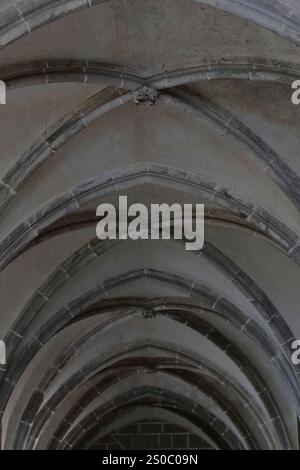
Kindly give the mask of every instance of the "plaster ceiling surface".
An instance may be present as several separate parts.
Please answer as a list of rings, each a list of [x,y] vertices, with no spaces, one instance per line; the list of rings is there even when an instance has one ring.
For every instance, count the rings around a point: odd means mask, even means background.
[[[292,104],[292,82],[300,78],[300,6],[297,0],[32,0],[0,1],[0,77],[7,85],[7,103],[0,106],[0,339],[6,343],[6,364],[0,366],[1,448],[6,450],[57,449],[62,450],[102,448],[127,425],[140,427],[141,420],[173,424],[198,440],[205,449],[299,449],[298,423],[300,414],[300,368],[292,360],[292,345],[300,336],[300,212],[299,107]],[[101,203],[117,203],[120,195],[128,195],[128,202],[205,204],[205,243],[202,250],[189,252],[181,240],[99,240],[96,236],[96,208]]]

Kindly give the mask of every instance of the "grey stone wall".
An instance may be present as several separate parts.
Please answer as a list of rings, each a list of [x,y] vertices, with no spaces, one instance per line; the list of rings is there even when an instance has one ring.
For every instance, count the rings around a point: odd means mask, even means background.
[[[193,434],[176,425],[168,423],[155,421],[145,421],[131,424],[107,436],[94,445],[92,449],[103,450],[149,450],[192,449],[205,449],[207,446],[200,437]]]

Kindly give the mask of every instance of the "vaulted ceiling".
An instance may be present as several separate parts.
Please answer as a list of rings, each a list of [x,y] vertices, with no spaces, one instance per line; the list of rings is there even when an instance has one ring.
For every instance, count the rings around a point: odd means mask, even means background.
[[[300,369],[291,362],[293,340],[300,337],[300,109],[291,103],[291,83],[300,77],[300,4],[296,0],[0,0],[0,78],[7,83],[7,104],[0,106],[0,336],[7,344],[7,365],[0,368],[0,404],[2,449],[88,449],[122,426],[159,416],[198,436],[209,449],[299,449],[298,418],[300,411]],[[102,202],[117,203],[118,196],[126,194],[131,202],[155,203],[168,202],[202,203],[206,206],[205,248],[199,252],[188,252],[178,240],[101,241],[96,238],[96,207]]]

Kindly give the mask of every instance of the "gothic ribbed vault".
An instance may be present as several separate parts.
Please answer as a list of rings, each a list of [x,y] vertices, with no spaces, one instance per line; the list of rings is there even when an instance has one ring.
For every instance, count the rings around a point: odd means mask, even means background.
[[[0,78],[7,83],[7,104],[0,107],[0,337],[7,345],[7,365],[0,368],[1,449],[84,449],[106,447],[113,439],[115,448],[128,448],[124,434],[141,432],[141,423],[160,423],[160,430],[175,426],[205,449],[299,449],[298,424],[300,413],[300,368],[291,362],[293,340],[300,338],[300,161],[299,108],[291,104],[291,83],[300,77],[300,5],[296,0],[7,0],[0,0]],[[96,207],[102,202],[115,202],[126,193],[130,203],[205,203],[205,247],[199,252],[185,251],[184,243],[175,240],[101,241],[96,238]]]

